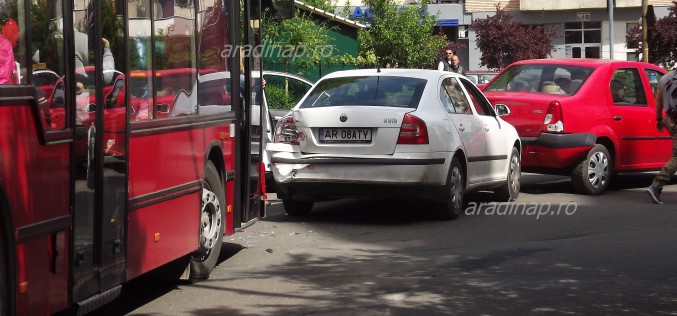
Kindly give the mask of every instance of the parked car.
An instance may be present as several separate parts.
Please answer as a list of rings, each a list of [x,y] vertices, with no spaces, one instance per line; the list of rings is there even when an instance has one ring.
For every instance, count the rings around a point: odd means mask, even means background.
[[[494,78],[498,73],[497,71],[481,70],[470,70],[466,72],[465,76],[469,79],[481,89],[483,86],[490,82],[490,80]]]
[[[660,132],[656,130],[654,106],[654,94],[659,78],[667,72],[663,69],[648,63],[594,59],[542,59],[516,62],[507,67],[485,87],[484,93],[493,104],[500,103],[510,105],[511,113],[504,118],[516,127],[524,146],[522,157],[523,170],[532,172],[570,175],[575,189],[580,192],[593,195],[603,193],[608,187],[614,174],[634,171],[659,170],[671,155],[670,137],[666,131]]]
[[[271,156],[273,174],[286,211],[290,215],[303,215],[310,212],[315,201],[349,197],[373,197],[382,196],[427,198],[438,202],[437,214],[444,219],[455,219],[461,214],[465,192],[482,189],[493,190],[498,201],[512,201],[518,197],[520,184],[520,160],[521,144],[514,128],[499,117],[510,112],[506,105],[497,105],[495,110],[479,89],[466,78],[457,74],[435,70],[393,69],[383,70],[367,69],[334,72],[322,78],[300,102],[277,124],[273,141],[266,146]]]

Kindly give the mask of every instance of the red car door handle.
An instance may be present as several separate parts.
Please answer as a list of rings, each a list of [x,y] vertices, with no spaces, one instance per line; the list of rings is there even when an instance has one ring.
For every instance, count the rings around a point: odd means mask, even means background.
[[[618,121],[622,120],[622,116],[618,115],[617,115],[612,118],[617,121]]]

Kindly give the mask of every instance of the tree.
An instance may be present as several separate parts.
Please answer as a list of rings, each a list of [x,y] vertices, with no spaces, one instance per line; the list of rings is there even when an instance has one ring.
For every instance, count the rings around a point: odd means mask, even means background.
[[[331,13],[333,12],[334,8],[334,6],[329,2],[331,1],[323,0],[304,0],[302,1],[306,4],[325,11]]]
[[[325,26],[314,22],[304,14],[298,10],[292,19],[273,20],[270,14],[266,11],[264,13],[264,22],[266,26],[263,30],[263,37],[268,45],[272,45],[263,51],[267,53],[269,52],[278,57],[279,57],[287,72],[288,67],[291,62],[304,65],[310,65],[318,63],[322,59],[324,49],[329,46],[330,39]],[[266,53],[264,57],[268,57]]]
[[[501,69],[516,61],[530,59],[545,58],[553,51],[555,47],[552,43],[553,39],[561,36],[557,31],[556,25],[536,25],[528,26],[520,22],[513,21],[513,16],[506,12],[497,5],[496,15],[483,19],[477,19],[473,21],[471,28],[475,30],[477,39],[476,43],[482,54],[480,58],[480,65],[492,69]]]
[[[677,1],[673,1],[673,6],[669,8],[669,12],[668,16],[656,20],[654,15],[648,15],[647,19],[648,31],[648,40],[649,55],[648,62],[661,65],[668,67],[673,63],[677,57]],[[628,31],[626,38],[626,46],[630,48],[637,48],[638,53],[642,53],[642,32],[639,26]]]
[[[422,1],[405,7],[397,7],[393,0],[366,0],[365,4],[369,6],[372,16],[371,29],[364,33],[360,40],[361,55],[367,53],[372,50],[379,64],[399,62],[400,67],[419,68],[430,68],[434,61],[439,48],[445,45],[445,39],[441,36],[433,34],[433,28],[437,23],[437,19],[426,14],[427,0]]]

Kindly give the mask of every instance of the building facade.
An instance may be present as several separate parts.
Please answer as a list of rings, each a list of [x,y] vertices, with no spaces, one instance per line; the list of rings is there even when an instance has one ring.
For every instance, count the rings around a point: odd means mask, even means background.
[[[489,17],[495,14],[498,5],[513,16],[515,21],[519,21],[527,25],[541,24],[548,25],[555,25],[562,36],[553,40],[556,49],[550,54],[552,58],[570,57],[579,58],[603,58],[619,60],[638,60],[637,49],[626,47],[625,38],[627,31],[642,24],[642,0],[614,0],[615,6],[613,10],[608,9],[608,0],[580,0],[574,1],[542,0],[437,0],[428,5],[427,13],[438,17],[438,25],[435,31],[444,34],[449,41],[463,44],[464,48],[457,51],[465,68],[469,70],[484,70],[480,65],[481,53],[477,47],[475,33],[471,27],[472,21]],[[657,19],[668,15],[668,8],[673,5],[672,0],[648,0]],[[367,9],[360,1],[349,1],[355,19],[365,18]],[[403,5],[413,4],[412,0],[406,0],[399,2]],[[355,12],[362,12],[356,16]]]

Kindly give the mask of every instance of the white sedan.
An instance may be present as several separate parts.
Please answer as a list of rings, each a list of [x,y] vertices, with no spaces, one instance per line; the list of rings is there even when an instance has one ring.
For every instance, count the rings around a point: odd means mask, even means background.
[[[273,174],[286,211],[290,215],[303,215],[311,212],[314,202],[349,197],[380,197],[385,196],[426,198],[438,202],[437,214],[444,219],[455,219],[461,214],[465,192],[493,189],[497,201],[514,201],[519,194],[521,173],[520,164],[521,145],[516,129],[499,117],[510,113],[508,107],[500,103],[494,108],[478,88],[465,77],[453,73],[434,70],[400,69],[365,69],[335,72],[323,77],[292,110],[290,115],[283,117],[277,124],[272,143],[267,144],[266,149],[271,156]]]

